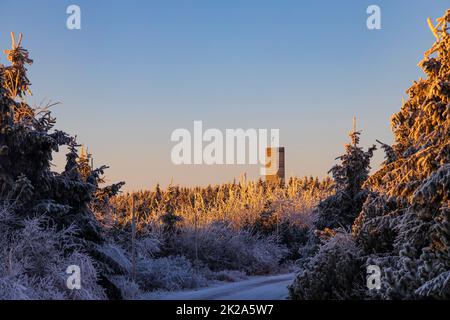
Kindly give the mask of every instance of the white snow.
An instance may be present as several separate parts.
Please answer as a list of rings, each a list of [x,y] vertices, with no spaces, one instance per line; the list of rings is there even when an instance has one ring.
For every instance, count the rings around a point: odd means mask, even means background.
[[[267,276],[258,276],[252,277],[248,280],[231,283],[223,284],[197,290],[161,293],[150,293],[144,294],[141,298],[145,300],[231,300],[285,300],[288,296],[288,291],[287,286],[291,284],[295,276],[295,273]]]

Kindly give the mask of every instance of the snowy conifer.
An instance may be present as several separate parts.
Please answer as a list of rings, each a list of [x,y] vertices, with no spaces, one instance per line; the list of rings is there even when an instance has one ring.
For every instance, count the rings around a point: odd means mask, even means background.
[[[341,163],[332,167],[329,172],[332,174],[334,181],[335,194],[321,201],[316,209],[315,228],[319,230],[327,228],[347,227],[351,225],[359,213],[368,193],[361,187],[368,177],[370,166],[370,160],[376,147],[374,145],[365,152],[359,145],[359,136],[362,132],[354,130],[349,134],[352,143],[345,145],[346,153],[336,158]]]
[[[27,66],[32,63],[28,53],[21,45],[22,35],[17,42],[12,33],[12,49],[5,51],[10,62],[9,66],[0,65],[0,203],[12,216],[18,232],[29,219],[41,218],[32,221],[51,223],[55,228],[55,232],[61,232],[71,227],[77,231],[70,233],[75,244],[97,261],[99,282],[107,291],[111,298],[114,294],[114,288],[107,275],[110,270],[99,249],[105,241],[101,229],[90,208],[91,204],[99,190],[97,182],[105,167],[93,170],[87,179],[83,179],[78,160],[77,144],[74,138],[63,132],[53,129],[55,122],[48,108],[31,108],[24,99],[29,90],[30,82],[27,77]],[[69,150],[64,171],[59,174],[51,170],[52,153],[59,150],[61,146],[68,146]],[[69,252],[74,248],[68,247],[63,249]],[[60,272],[64,274],[66,266]],[[44,262],[46,257],[40,257]]]
[[[448,31],[450,20],[450,9],[438,20],[436,26],[429,20],[429,26],[437,40],[419,64],[428,77],[414,82],[408,90],[409,98],[402,106],[401,110],[392,117],[392,126],[396,143],[389,149],[396,157],[389,156],[383,167],[367,181],[366,185],[379,194],[372,199],[366,203],[353,228],[357,240],[368,252],[377,254],[372,258],[372,263],[379,263],[385,272],[385,281],[382,292],[386,298],[439,298],[448,299],[450,295],[450,226],[449,222],[450,158],[450,35]]]

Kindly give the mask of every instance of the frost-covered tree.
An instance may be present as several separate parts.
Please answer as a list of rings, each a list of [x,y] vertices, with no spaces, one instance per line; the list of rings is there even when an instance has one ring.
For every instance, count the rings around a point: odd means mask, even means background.
[[[357,292],[362,293],[365,298],[400,299],[450,299],[450,101],[450,36],[449,32],[450,10],[434,24],[429,20],[429,27],[437,40],[419,64],[427,78],[416,81],[407,91],[409,98],[403,104],[400,111],[393,115],[391,123],[393,129],[395,141],[392,146],[381,144],[386,153],[386,160],[375,174],[368,178],[363,187],[369,189],[370,193],[352,227],[355,248],[351,249],[355,255],[354,259],[348,260],[347,267],[342,266],[342,270],[352,270],[357,273],[358,268],[354,269],[355,261],[359,264],[359,278],[363,278],[365,271],[364,265],[378,265],[382,271],[381,291],[361,290],[361,283],[353,280],[333,282],[333,286],[339,285],[339,291],[344,290],[347,295]],[[299,276],[291,288],[291,297],[296,298],[314,297],[329,298],[308,287],[312,280],[318,278],[313,275],[323,269],[332,272],[330,262],[341,250],[337,248],[332,250],[325,256],[318,256],[311,259],[309,265]],[[329,249],[329,243],[335,243],[333,235],[324,245]]]
[[[343,233],[341,229],[348,230],[358,215],[369,193],[363,186],[368,177],[370,166],[370,160],[376,147],[372,146],[365,152],[359,145],[359,136],[362,133],[354,128],[349,134],[351,142],[345,146],[346,153],[337,158],[341,162],[330,169],[334,182],[335,193],[320,202],[313,213],[313,229],[309,231],[308,242],[299,251],[301,257],[299,261],[301,270],[294,282],[289,288],[291,299],[340,299],[361,298],[361,288],[352,288],[350,284],[357,283],[361,286],[361,280],[365,277],[361,274],[362,262],[360,255],[361,251],[348,233]]]
[[[374,255],[370,262],[379,264],[384,269],[385,279],[381,295],[388,298],[450,298],[450,200],[449,196],[450,184],[450,35],[448,31],[450,20],[450,9],[438,20],[435,26],[429,19],[429,27],[437,40],[419,64],[427,78],[416,80],[408,90],[409,98],[402,106],[400,112],[393,115],[391,122],[396,142],[389,150],[386,161],[379,171],[369,178],[366,185],[378,194],[367,201],[353,228],[354,235],[366,252]]]
[[[359,135],[362,133],[354,128],[349,134],[351,142],[345,146],[346,153],[335,159],[341,162],[333,167],[329,171],[332,175],[334,182],[335,194],[321,201],[317,207],[315,215],[316,215],[314,223],[316,229],[321,230],[327,228],[347,227],[351,225],[359,213],[368,193],[362,187],[368,176],[370,168],[370,160],[376,147],[374,145],[365,152],[359,145]]]
[[[29,90],[30,82],[27,76],[27,66],[32,63],[28,51],[21,46],[22,35],[17,43],[12,33],[12,48],[5,51],[10,66],[0,65],[0,204],[12,217],[13,224],[17,229],[24,228],[25,222],[39,216],[41,221],[52,224],[56,233],[71,227],[77,231],[70,234],[74,243],[95,260],[98,268],[98,282],[106,289],[110,297],[117,296],[117,291],[108,279],[108,274],[113,271],[101,249],[105,239],[90,207],[92,203],[103,189],[99,188],[100,177],[105,167],[84,171],[78,160],[78,146],[74,138],[64,132],[54,129],[55,120],[47,108],[33,108],[28,105],[25,98]],[[61,146],[66,146],[70,149],[66,157],[66,164],[63,172],[57,173],[51,170],[52,153],[59,151]],[[72,246],[63,249],[71,252]],[[112,188],[117,191],[117,186]],[[64,273],[65,269],[59,271]]]

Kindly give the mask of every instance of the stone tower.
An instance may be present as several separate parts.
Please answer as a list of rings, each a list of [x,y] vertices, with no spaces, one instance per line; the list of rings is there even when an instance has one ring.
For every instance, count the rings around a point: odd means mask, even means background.
[[[266,172],[265,179],[266,177],[266,182],[271,183],[281,183],[283,186],[285,182],[285,147],[266,147]]]

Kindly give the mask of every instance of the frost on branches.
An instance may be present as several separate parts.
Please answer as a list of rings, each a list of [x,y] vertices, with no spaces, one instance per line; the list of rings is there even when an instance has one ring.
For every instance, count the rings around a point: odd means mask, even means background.
[[[359,145],[359,136],[361,132],[354,130],[349,134],[351,142],[345,146],[346,153],[336,159],[342,163],[333,166],[330,171],[335,182],[335,194],[320,202],[316,210],[315,227],[318,231],[327,228],[331,228],[346,227],[352,224],[355,218],[359,213],[364,202],[367,196],[367,191],[361,187],[368,177],[370,166],[370,161],[376,148],[374,145],[365,152]]]
[[[85,171],[85,177],[81,173],[83,168],[78,159],[76,139],[61,131],[53,129],[55,121],[47,107],[41,108],[32,108],[27,104],[25,97],[29,91],[30,82],[27,77],[27,68],[32,62],[27,51],[21,45],[22,35],[17,41],[12,33],[12,49],[5,50],[10,66],[0,65],[0,244],[0,298],[29,298],[33,299],[46,298],[104,298],[106,293],[109,297],[119,297],[113,284],[108,279],[111,269],[100,249],[104,242],[100,227],[90,207],[102,197],[107,197],[118,191],[120,184],[104,189],[99,188],[100,177],[105,167]],[[85,289],[91,289],[81,296],[75,296],[64,287],[65,270],[71,264],[77,264],[82,268],[82,272],[90,277],[90,286],[86,284]],[[53,152],[57,152],[61,146],[68,146],[69,150],[64,171],[60,174],[50,170]],[[4,292],[10,293],[11,297],[1,297]],[[53,297],[49,292],[53,290]]]
[[[376,147],[372,146],[365,152],[359,145],[359,138],[360,132],[354,129],[350,134],[351,142],[345,146],[346,150],[345,154],[337,158],[340,162],[329,171],[333,175],[335,193],[319,203],[313,214],[313,229],[310,233],[308,242],[300,251],[301,258],[299,262],[302,270],[289,289],[291,299],[349,299],[361,297],[360,288],[356,290],[347,290],[349,283],[361,284],[364,277],[360,272],[363,263],[360,257],[361,251],[348,231],[353,222],[358,215],[369,193],[363,186],[368,177],[370,166],[370,160]]]
[[[365,265],[377,264],[382,270],[381,287],[380,291],[368,290],[361,292],[361,283],[353,281],[356,277],[348,278],[346,285],[346,295],[342,295],[342,280],[332,284],[340,289],[332,298],[351,297],[363,292],[362,298],[403,299],[450,299],[450,201],[449,197],[450,183],[450,37],[449,33],[450,9],[444,16],[436,20],[435,25],[429,20],[429,27],[437,40],[419,64],[427,78],[415,81],[407,91],[409,98],[402,106],[400,112],[393,115],[391,123],[395,139],[393,146],[381,145],[386,152],[386,160],[380,169],[366,181],[363,187],[369,189],[370,193],[352,227],[352,236],[357,247],[359,258],[345,259],[349,261],[348,267],[341,270],[355,271],[354,262],[359,261],[361,279],[365,278]],[[326,257],[319,256],[312,259],[316,264],[302,272],[291,287],[291,298],[331,298],[313,291],[309,285],[314,277],[312,272],[319,269],[323,274],[336,272],[328,260],[343,252],[338,250]],[[335,246],[341,247],[334,239]],[[331,221],[338,217],[330,217]]]
[[[403,105],[400,111],[393,115],[391,123],[396,141],[392,147],[397,159],[386,164],[368,180],[367,186],[380,195],[384,200],[375,199],[366,203],[360,216],[354,226],[354,234],[358,242],[367,248],[366,241],[376,235],[377,242],[384,244],[366,254],[375,254],[372,258],[374,265],[378,262],[385,272],[385,279],[381,294],[384,298],[450,298],[450,222],[449,194],[450,186],[450,36],[448,30],[450,19],[450,9],[438,20],[435,26],[429,19],[429,25],[436,41],[419,65],[427,75],[426,79],[418,79],[408,90],[409,98]]]

